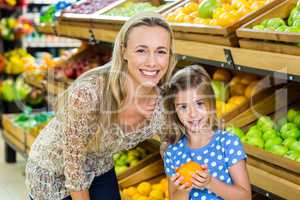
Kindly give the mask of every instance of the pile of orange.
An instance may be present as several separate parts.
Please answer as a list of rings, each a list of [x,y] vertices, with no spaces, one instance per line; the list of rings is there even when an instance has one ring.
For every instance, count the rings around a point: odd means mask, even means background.
[[[259,78],[255,75],[247,73],[240,73],[236,74],[232,79],[229,71],[224,69],[219,69],[214,72],[213,76],[213,80],[221,81],[227,83],[229,86],[230,93],[229,97],[230,98],[225,101],[216,101],[216,112],[218,117],[220,117],[229,112],[235,109],[246,102],[254,95],[259,91],[261,90],[261,84],[258,83]]]
[[[191,0],[191,1],[186,4],[182,7],[177,8],[175,11],[168,13],[165,17],[169,22],[199,24],[225,27],[231,25],[240,19],[244,16],[258,9],[267,4],[272,0],[220,0],[220,6],[214,9],[212,18],[200,18],[198,11],[199,4]]]
[[[131,187],[127,188],[122,191],[122,197],[123,195],[124,199],[137,200],[167,200],[169,199],[168,190],[168,183],[166,178],[163,178],[159,183],[153,184],[150,183],[145,181],[141,183],[136,187]]]

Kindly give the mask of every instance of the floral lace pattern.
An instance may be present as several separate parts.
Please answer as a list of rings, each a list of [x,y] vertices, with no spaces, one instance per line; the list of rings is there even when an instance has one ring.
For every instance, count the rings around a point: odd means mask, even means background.
[[[77,81],[66,91],[68,98],[66,105],[56,113],[55,117],[50,122],[41,132],[32,146],[29,156],[26,168],[26,187],[31,197],[36,200],[60,200],[69,195],[71,191],[77,191],[89,188],[95,176],[98,176],[110,170],[114,165],[112,157],[114,153],[132,148],[141,142],[153,136],[153,134],[160,133],[164,122],[162,111],[161,99],[159,99],[151,119],[145,126],[129,133],[124,133],[121,128],[117,126],[110,130],[100,132],[102,133],[99,141],[100,151],[96,151],[93,147],[93,141],[97,132],[97,112],[95,111],[101,100],[101,96],[103,93],[103,80],[99,74],[104,71],[109,72],[108,68],[103,67],[86,74],[84,78]]]

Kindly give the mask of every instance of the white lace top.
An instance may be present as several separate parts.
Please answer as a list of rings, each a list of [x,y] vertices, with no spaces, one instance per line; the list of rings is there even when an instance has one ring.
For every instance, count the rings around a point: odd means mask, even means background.
[[[160,97],[151,119],[143,127],[129,133],[125,133],[121,128],[117,126],[112,129],[101,132],[99,140],[99,149],[95,151],[95,136],[97,132],[97,114],[95,111],[101,100],[100,98],[103,94],[103,77],[101,73],[110,71],[108,67],[103,67],[86,74],[83,79],[81,78],[71,85],[66,92],[68,99],[66,106],[59,110],[51,121],[41,132],[35,141],[31,148],[26,168],[26,186],[30,196],[35,200],[60,200],[71,194],[70,191],[78,191],[89,188],[92,182],[94,177],[102,174],[113,168],[113,162],[112,155],[119,151],[132,148],[142,141],[153,136],[153,134],[160,133],[164,122]]]

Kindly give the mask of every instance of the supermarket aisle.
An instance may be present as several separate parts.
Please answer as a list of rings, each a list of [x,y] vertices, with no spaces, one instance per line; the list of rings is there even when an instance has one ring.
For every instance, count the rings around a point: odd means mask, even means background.
[[[1,133],[0,140],[0,199],[11,200],[22,200],[26,199],[26,194],[24,180],[25,180],[24,173],[25,161],[21,156],[17,155],[17,160],[18,160],[16,164],[6,164],[4,160],[4,142]]]

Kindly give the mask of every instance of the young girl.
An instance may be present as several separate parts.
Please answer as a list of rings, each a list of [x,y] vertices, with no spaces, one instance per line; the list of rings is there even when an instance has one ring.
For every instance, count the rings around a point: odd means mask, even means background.
[[[228,199],[246,200],[251,199],[251,190],[245,163],[246,156],[241,143],[237,136],[219,129],[215,113],[215,102],[214,95],[207,72],[201,66],[193,65],[180,70],[171,78],[170,82],[166,87],[164,97],[164,104],[170,143],[163,154],[165,170],[168,176],[169,188],[169,196],[171,200],[195,200]],[[198,163],[205,169],[202,171],[197,171],[192,177],[192,186],[182,183],[183,177],[176,173],[176,169],[188,161],[193,161]]]

